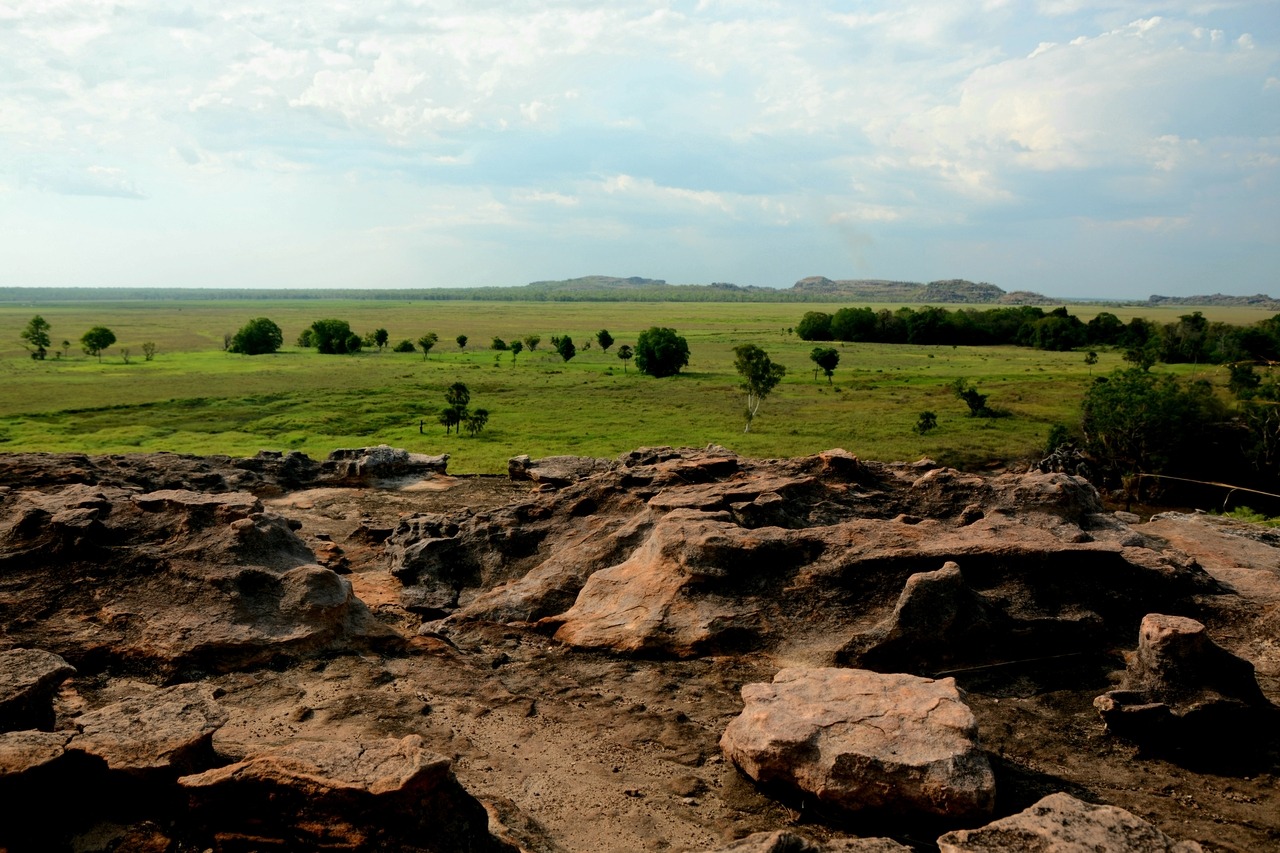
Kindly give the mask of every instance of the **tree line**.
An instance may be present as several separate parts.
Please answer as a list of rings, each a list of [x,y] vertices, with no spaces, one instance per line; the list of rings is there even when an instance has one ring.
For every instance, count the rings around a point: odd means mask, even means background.
[[[964,308],[952,310],[932,306],[874,310],[869,307],[847,307],[832,313],[813,311],[805,313],[793,331],[804,340],[964,346],[1012,345],[1063,352],[1084,347],[1111,347],[1121,350],[1134,364],[1213,363],[1280,360],[1280,314],[1246,327],[1208,320],[1198,311],[1179,317],[1177,321],[1161,324],[1138,316],[1126,323],[1110,312],[1101,312],[1086,323],[1062,307],[1047,311],[1035,306],[1013,306],[984,309]]]

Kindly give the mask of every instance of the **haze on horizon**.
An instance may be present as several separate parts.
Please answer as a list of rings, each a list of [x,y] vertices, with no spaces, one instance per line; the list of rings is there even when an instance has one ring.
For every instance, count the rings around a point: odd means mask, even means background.
[[[0,285],[315,288],[509,285],[594,274],[786,287],[806,275],[924,281],[960,277],[1067,298],[1280,292],[1280,19],[1273,0],[1152,3],[1118,0],[990,0],[789,4],[764,0],[488,2],[261,3],[142,0],[10,0],[0,10]]]

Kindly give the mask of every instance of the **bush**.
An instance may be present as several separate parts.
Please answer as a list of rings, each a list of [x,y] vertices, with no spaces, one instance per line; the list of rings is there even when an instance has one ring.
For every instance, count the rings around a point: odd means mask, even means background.
[[[405,353],[416,352],[416,348],[413,342],[408,339],[404,339],[393,348],[393,351],[397,353]]]
[[[321,354],[345,354],[359,352],[363,345],[362,338],[351,331],[349,324],[345,321],[334,319],[317,320],[312,324],[310,340]]]
[[[811,311],[805,313],[795,329],[798,336],[804,341],[828,341],[833,339],[833,334],[831,329],[832,321],[832,316],[824,312]]]
[[[654,377],[659,378],[678,374],[680,370],[688,364],[689,352],[687,341],[682,337],[678,336],[675,330],[667,327],[652,327],[638,336],[634,349],[634,358],[640,371]]]
[[[279,326],[268,318],[262,317],[251,320],[234,335],[228,347],[228,351],[241,354],[252,355],[275,353],[283,344],[283,335]]]

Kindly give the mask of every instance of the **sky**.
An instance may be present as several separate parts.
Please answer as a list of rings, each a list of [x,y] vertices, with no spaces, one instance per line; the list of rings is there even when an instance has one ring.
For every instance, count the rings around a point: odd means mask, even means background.
[[[961,278],[1068,298],[1280,292],[1280,2],[1145,2],[1121,0],[891,0],[880,2],[481,0],[274,2],[147,0],[0,0],[0,286],[395,288],[507,286],[594,274],[785,287],[806,276],[924,281]]]

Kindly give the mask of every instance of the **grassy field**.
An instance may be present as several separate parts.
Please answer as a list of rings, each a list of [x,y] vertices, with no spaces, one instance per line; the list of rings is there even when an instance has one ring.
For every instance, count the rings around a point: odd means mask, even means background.
[[[1122,365],[1119,354],[1101,352],[1099,365],[1086,367],[1080,353],[1053,353],[1022,349],[837,344],[843,356],[832,385],[814,376],[809,344],[788,333],[804,312],[844,306],[722,303],[500,303],[289,300],[282,302],[0,305],[0,450],[64,450],[103,453],[158,451],[251,455],[260,449],[298,449],[320,458],[335,448],[385,443],[423,452],[452,454],[451,472],[501,473],[512,454],[613,456],[640,445],[724,445],[747,455],[766,457],[802,455],[837,446],[876,460],[932,457],[963,466],[1036,457],[1053,422],[1074,423],[1081,394],[1091,377]],[[441,339],[428,361],[419,353],[366,352],[353,356],[326,356],[290,346],[302,329],[327,316],[347,320],[358,333],[385,326],[393,343],[434,330]],[[616,348],[653,324],[675,327],[689,342],[692,357],[686,373],[660,381],[641,375],[615,357]],[[738,391],[731,347],[742,342],[758,343],[789,370],[786,379],[765,402],[750,434],[743,434],[743,395]],[[490,410],[489,427],[478,437],[446,435],[436,420],[445,387],[459,380],[469,385],[473,406]],[[281,325],[288,346],[276,355],[248,357],[223,352],[223,336],[260,315]],[[73,343],[68,358],[33,362],[19,344],[22,327],[37,312],[51,323],[55,349],[65,338]],[[1010,418],[972,419],[947,386],[964,376]],[[93,324],[111,327],[119,341],[100,362],[82,354],[76,341]],[[487,349],[494,335],[509,340],[541,334],[540,349],[516,357]],[[1247,325],[1268,315],[1244,309],[1205,309],[1213,319]],[[552,334],[569,334],[579,346],[579,356],[565,364],[549,347]],[[581,348],[602,327],[618,340],[611,352]],[[935,411],[940,426],[924,437],[910,429],[925,409]],[[1166,323],[1189,309],[1142,309],[1141,315]],[[159,353],[151,363],[141,358],[143,341],[155,341]],[[1200,367],[1199,374],[1217,378],[1222,369]],[[453,341],[459,333],[471,339],[463,351]],[[1085,320],[1099,309],[1071,308]],[[1125,319],[1140,311],[1106,308]]]

